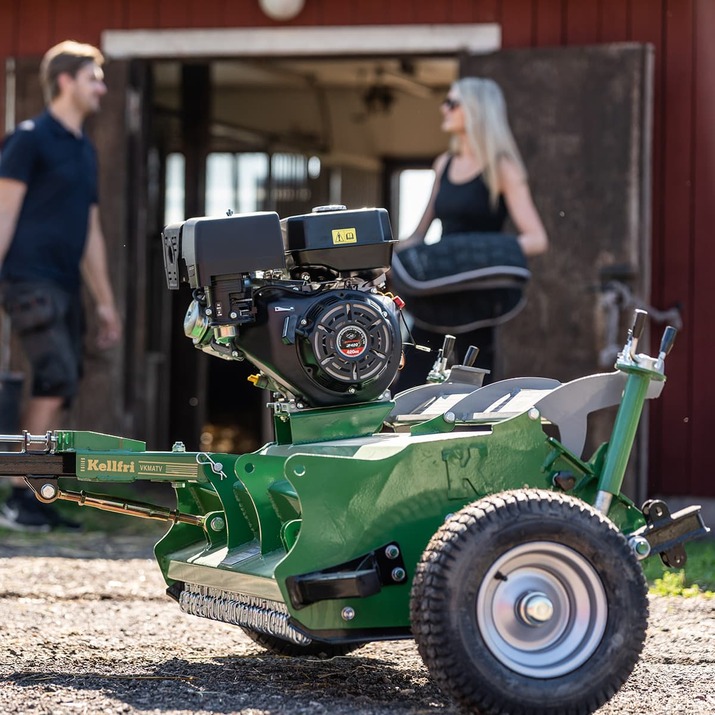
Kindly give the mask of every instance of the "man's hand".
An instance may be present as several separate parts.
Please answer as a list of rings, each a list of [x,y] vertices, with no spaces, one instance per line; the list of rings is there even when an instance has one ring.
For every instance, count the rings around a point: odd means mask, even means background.
[[[98,333],[96,343],[99,349],[105,350],[113,346],[119,342],[122,334],[122,326],[120,317],[113,305],[99,305],[95,308],[98,321]]]

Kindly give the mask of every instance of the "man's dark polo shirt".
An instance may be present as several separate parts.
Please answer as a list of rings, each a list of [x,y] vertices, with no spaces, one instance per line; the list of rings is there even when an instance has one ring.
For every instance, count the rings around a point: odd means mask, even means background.
[[[95,150],[86,136],[77,137],[46,111],[36,118],[24,122],[5,140],[0,157],[0,177],[19,180],[28,186],[10,247],[2,266],[1,279],[13,281],[50,281],[72,292],[78,292],[81,280],[80,264],[86,242],[90,207],[97,202],[97,164]]]

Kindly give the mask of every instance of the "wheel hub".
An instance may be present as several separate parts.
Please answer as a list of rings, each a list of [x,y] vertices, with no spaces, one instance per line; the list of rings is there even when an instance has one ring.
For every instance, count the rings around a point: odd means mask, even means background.
[[[596,571],[587,559],[575,550],[562,544],[543,541],[523,544],[504,552],[486,573],[479,588],[476,605],[478,627],[487,647],[494,657],[511,670],[530,677],[553,678],[567,674],[586,662],[598,646],[605,630],[608,614],[608,605],[604,587]]]
[[[519,600],[517,608],[518,615],[525,624],[533,626],[541,626],[550,621],[554,614],[554,608],[553,604],[546,594],[542,592],[530,592],[523,595]]]

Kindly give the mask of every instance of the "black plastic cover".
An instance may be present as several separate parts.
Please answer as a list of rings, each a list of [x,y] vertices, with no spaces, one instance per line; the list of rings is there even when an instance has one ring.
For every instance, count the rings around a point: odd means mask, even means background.
[[[193,288],[210,286],[215,279],[227,276],[244,274],[262,270],[285,270],[285,261],[281,228],[278,214],[274,212],[259,212],[225,217],[207,217],[191,218],[181,224],[180,251],[187,273],[181,277]],[[164,232],[165,250],[165,262],[168,256],[167,242],[175,241],[176,225],[166,227]],[[167,280],[170,271],[167,267]]]
[[[289,268],[304,266],[325,266],[344,275],[356,275],[377,269],[388,270],[391,261],[393,238],[387,211],[381,208],[367,208],[355,210],[321,211],[286,218],[281,221],[284,237]]]

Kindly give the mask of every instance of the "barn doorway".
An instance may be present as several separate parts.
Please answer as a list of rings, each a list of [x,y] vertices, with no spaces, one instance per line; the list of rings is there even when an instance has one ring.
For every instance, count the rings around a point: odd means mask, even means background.
[[[424,170],[445,146],[436,105],[452,80],[460,73],[494,76],[505,90],[513,127],[531,175],[531,187],[552,241],[550,254],[537,260],[527,310],[502,331],[502,375],[531,373],[566,379],[597,370],[605,346],[597,291],[607,269],[620,266],[634,296],[648,299],[650,263],[649,206],[653,48],[628,45],[491,52],[499,47],[498,33],[479,47],[468,44],[479,36],[478,27],[448,26],[435,43],[433,28],[391,28],[381,35],[375,28],[328,28],[310,44],[315,28],[280,34],[281,41],[252,31],[218,41],[215,33],[190,33],[123,31],[105,33],[110,91],[94,135],[100,154],[104,222],[119,296],[128,318],[123,352],[108,364],[105,356],[90,356],[78,421],[104,431],[144,437],[152,448],[165,448],[177,439],[196,449],[206,426],[230,416],[245,415],[255,444],[267,437],[261,393],[244,382],[240,367],[199,354],[180,331],[188,298],[169,294],[165,287],[159,235],[176,192],[182,193],[185,217],[223,210],[224,203],[247,201],[296,213],[321,203],[380,204],[389,208],[397,235],[409,232],[395,198],[411,170]],[[41,102],[36,77],[39,58],[14,64],[15,119],[26,119]],[[637,501],[645,483],[645,440],[641,441],[638,486],[631,492]],[[253,199],[241,192],[253,170]],[[299,54],[298,48],[315,48],[312,58]],[[339,85],[340,73],[349,75],[349,87]],[[170,181],[178,170],[184,184]]]
[[[403,235],[415,228],[431,185],[431,162],[447,145],[440,128],[439,103],[458,73],[458,61],[453,57],[424,57],[294,60],[264,59],[225,59],[191,63],[172,60],[151,60],[152,109],[151,151],[158,159],[161,176],[162,226],[192,216],[270,210],[286,216],[309,212],[314,206],[340,203],[352,208],[381,205],[390,208],[394,234]],[[165,297],[149,304],[149,321],[160,332],[172,332],[170,367],[163,379],[171,405],[165,427],[167,443],[181,438],[190,448],[243,453],[254,449],[271,436],[270,414],[262,407],[269,398],[246,381],[254,370],[249,364],[221,361],[194,350],[181,332],[181,313],[188,303],[188,296],[181,291],[168,310]]]

